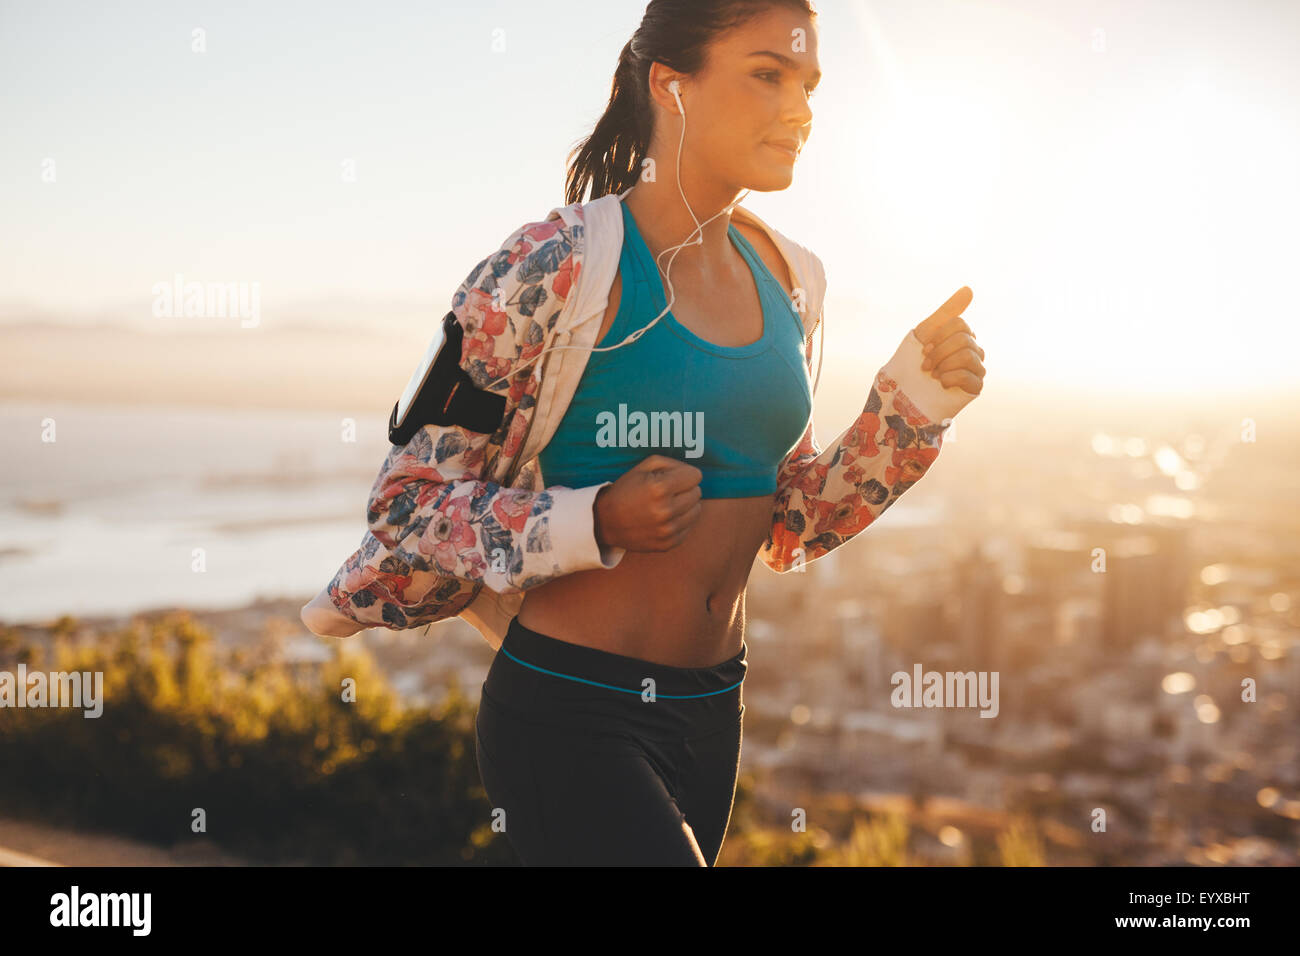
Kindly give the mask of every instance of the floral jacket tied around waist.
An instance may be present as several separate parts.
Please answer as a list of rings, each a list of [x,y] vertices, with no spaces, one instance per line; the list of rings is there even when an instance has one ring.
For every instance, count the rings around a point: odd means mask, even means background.
[[[392,447],[370,489],[363,540],[301,614],[309,629],[322,636],[348,636],[368,626],[404,630],[459,616],[473,624],[497,649],[527,590],[571,572],[616,566],[624,550],[598,547],[594,532],[593,500],[604,483],[582,488],[546,487],[537,456],[555,432],[577,387],[603,318],[623,243],[621,203],[629,191],[553,209],[543,221],[525,224],[472,270],[453,296],[451,308],[464,331],[460,364],[479,388],[505,376],[492,390],[506,396],[505,416],[494,434],[475,432],[461,426],[424,425],[405,445]],[[910,331],[890,360],[876,372],[861,414],[823,451],[814,437],[812,422],[779,469],[769,531],[758,557],[773,570],[781,573],[824,555],[857,535],[925,474],[938,455],[949,420],[975,396],[946,387],[922,370],[922,344]],[[795,284],[795,303],[806,328],[805,373],[811,373],[813,333],[821,319],[825,288],[824,268],[815,254],[777,232],[740,205],[732,216],[766,231],[781,252]],[[581,346],[549,352],[525,368],[515,369],[548,346]]]

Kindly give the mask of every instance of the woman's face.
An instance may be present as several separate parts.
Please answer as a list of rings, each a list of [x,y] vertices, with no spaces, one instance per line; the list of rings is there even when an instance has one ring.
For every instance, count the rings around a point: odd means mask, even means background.
[[[713,180],[728,190],[774,191],[790,186],[797,154],[810,135],[812,115],[808,98],[820,79],[816,26],[807,14],[779,7],[771,8],[719,37],[707,50],[704,66],[695,74],[674,73],[656,62],[650,76],[653,97],[659,107],[651,155],[675,168],[682,130],[668,82],[679,79],[686,126],[681,162],[683,181]],[[794,146],[795,154],[774,144]]]

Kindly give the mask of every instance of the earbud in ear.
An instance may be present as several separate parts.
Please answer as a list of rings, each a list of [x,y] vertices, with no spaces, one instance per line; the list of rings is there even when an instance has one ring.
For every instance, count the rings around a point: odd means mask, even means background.
[[[669,87],[668,87],[673,94],[679,109],[679,114],[684,115],[684,107],[680,95],[680,86],[679,81],[675,80],[669,82]]]

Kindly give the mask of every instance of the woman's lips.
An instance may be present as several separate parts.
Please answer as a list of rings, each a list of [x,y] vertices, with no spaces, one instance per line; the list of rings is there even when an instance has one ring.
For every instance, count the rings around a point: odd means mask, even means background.
[[[797,151],[791,147],[769,143],[764,143],[792,160],[797,159]]]

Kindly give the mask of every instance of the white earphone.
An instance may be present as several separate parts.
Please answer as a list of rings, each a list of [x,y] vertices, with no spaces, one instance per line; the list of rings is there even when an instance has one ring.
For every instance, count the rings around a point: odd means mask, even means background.
[[[553,346],[544,349],[531,359],[515,369],[515,373],[538,359],[548,351],[569,348],[586,348],[591,352],[613,350],[632,343],[657,323],[671,308],[675,300],[675,295],[669,275],[673,261],[681,248],[690,245],[702,245],[702,235],[696,238],[697,234],[702,232],[703,226],[724,213],[729,212],[749,193],[748,189],[733,202],[701,224],[695,216],[681,186],[680,162],[685,130],[685,113],[680,94],[680,82],[673,79],[667,86],[676,101],[679,113],[682,117],[682,130],[677,157],[677,182],[684,202],[696,227],[685,241],[662,251],[656,258],[656,267],[660,266],[658,259],[668,252],[673,252],[663,276],[670,292],[665,309],[649,323],[626,337],[622,342],[607,347]],[[502,376],[485,386],[489,390],[508,376]],[[597,311],[592,317],[603,314]]]

